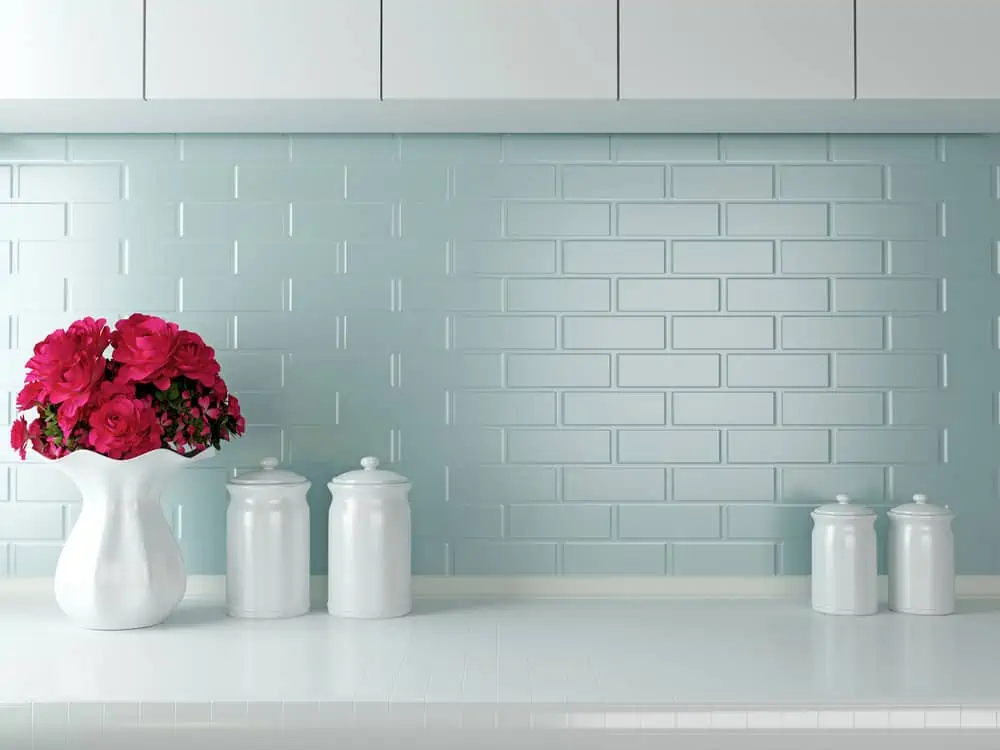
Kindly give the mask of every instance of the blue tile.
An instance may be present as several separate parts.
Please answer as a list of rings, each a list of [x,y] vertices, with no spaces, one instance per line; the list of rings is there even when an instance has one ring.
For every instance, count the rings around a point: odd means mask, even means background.
[[[827,430],[775,430],[732,430],[728,432],[728,462],[733,463],[827,463],[830,459],[830,436]]]
[[[568,503],[581,502],[622,502],[626,503],[643,502],[663,502],[666,498],[666,471],[660,468],[617,467],[567,467],[563,469],[563,501]]]
[[[391,203],[348,203],[298,202],[293,205],[290,236],[297,241],[316,242],[334,242],[338,240],[359,241],[380,240],[389,238],[392,234],[393,224]],[[256,242],[261,237],[253,237]]]
[[[617,381],[619,386],[630,387],[717,387],[720,383],[720,357],[714,354],[622,354],[617,357]]]
[[[556,344],[556,321],[555,317],[539,316],[488,316],[460,315],[455,318],[453,324],[453,336],[454,346],[459,350],[554,349]]]
[[[131,241],[142,241],[172,239],[180,238],[180,206],[168,203],[142,203],[119,202],[115,203],[75,203],[70,208],[69,235],[75,239],[127,239]],[[58,223],[53,216],[48,223],[54,229]],[[241,232],[240,228],[230,227],[229,232]],[[22,237],[22,239],[43,239],[47,237]],[[0,234],[2,234],[3,219],[0,215]],[[50,230],[49,235],[59,234]],[[222,204],[202,204],[207,205],[226,205]]]
[[[771,468],[684,468],[673,469],[673,501],[678,502],[711,502],[720,503],[743,502],[772,502],[775,498],[775,470]]]
[[[685,199],[737,199],[772,198],[774,194],[774,184],[773,169],[767,166],[676,166],[671,169],[673,197]]]
[[[56,162],[65,160],[67,155],[67,140],[65,136],[51,135],[2,135],[0,139],[0,161],[7,162],[52,161]]]
[[[807,503],[819,504],[832,501],[837,494],[846,493],[856,502],[863,504],[878,504],[885,501],[885,470],[880,467],[859,467],[837,466],[835,467],[787,467],[782,469],[782,498],[785,503]]]
[[[839,134],[831,136],[831,156],[834,161],[874,162],[882,164],[931,162],[936,160],[937,154],[934,135],[885,135]]]
[[[506,309],[513,312],[604,312],[610,310],[610,302],[611,290],[609,281],[605,279],[510,279],[506,285]]]
[[[563,394],[562,411],[562,423],[566,425],[660,425],[665,423],[665,398],[663,393],[616,393],[570,392]]]
[[[420,135],[400,135],[400,154],[403,161],[428,161],[451,164],[500,162],[502,153],[502,142],[500,136],[486,135]]]
[[[510,538],[559,539],[602,539],[610,537],[611,523],[611,506],[589,505],[515,505],[508,508],[508,529]]]
[[[662,167],[644,166],[573,166],[565,167],[562,172],[562,186],[563,196],[568,199],[620,199],[663,198],[665,194],[665,172]]]
[[[455,247],[455,273],[460,275],[473,274],[508,275],[556,273],[556,243],[545,240],[528,241],[521,242],[458,242]]]
[[[617,316],[567,316],[563,318],[562,343],[563,349],[663,349],[665,345],[665,321],[663,317],[647,316]]]
[[[940,285],[937,279],[837,279],[835,283],[836,310],[847,312],[937,312],[940,307]]]
[[[782,423],[788,425],[879,425],[884,423],[884,397],[882,393],[819,392],[813,393],[787,392],[782,395]]]
[[[184,162],[210,162],[217,161],[233,163],[262,161],[277,162],[289,161],[290,155],[290,144],[287,136],[279,135],[223,135],[210,134],[206,135],[183,135],[181,146]]]
[[[547,430],[512,430],[507,430],[507,441],[506,460],[511,463],[574,464],[597,464],[610,462],[611,444],[611,433],[606,430],[563,429]]]
[[[811,533],[813,524],[810,514],[815,506],[769,505],[758,505],[746,504],[727,507],[728,537],[732,539],[808,538]]]
[[[883,197],[883,175],[881,166],[785,166],[778,169],[779,196],[784,199],[857,200],[868,199],[877,200]]]
[[[556,193],[556,167],[549,165],[505,165],[464,165],[455,168],[455,195],[459,200],[513,198],[530,199],[554,198]]]
[[[544,135],[508,135],[503,138],[503,159],[508,162],[568,162],[591,161],[608,161],[610,157],[610,140],[608,136],[594,135],[574,135],[556,138]]]
[[[610,356],[603,354],[511,354],[506,357],[507,367],[507,385],[511,387],[584,387],[609,386],[611,381],[611,365]]]
[[[771,237],[800,236],[808,237],[823,236],[828,234],[827,208],[825,204],[808,203],[758,204],[747,204],[733,203],[726,206],[727,232],[728,236]]]
[[[719,206],[714,204],[626,203],[618,205],[618,233],[623,236],[716,236],[719,231]]]
[[[727,283],[726,305],[728,310],[738,312],[825,311],[829,309],[829,283],[824,279],[730,279]]]
[[[634,430],[620,430],[618,436],[618,463],[657,464],[670,463],[687,464],[718,463],[720,459],[720,432],[713,430],[699,430],[683,429],[671,430],[638,429]]]
[[[820,162],[827,160],[827,137],[823,135],[785,135],[779,138],[766,135],[724,135],[721,140],[723,157],[726,161],[737,162]]]
[[[929,204],[866,204],[857,203],[835,205],[833,218],[835,233],[839,236],[849,236],[895,238],[932,238],[938,235],[937,205]]]
[[[616,160],[620,162],[710,162],[719,160],[719,138],[715,135],[697,135],[680,134],[676,135],[625,135],[615,136],[613,140],[613,149]]]
[[[784,316],[781,321],[781,340],[783,349],[847,350],[856,349],[882,349],[884,345],[884,321],[881,317],[851,316]]]
[[[448,466],[448,502],[463,503],[505,504],[520,503],[551,503],[556,501],[556,468],[541,466],[480,466],[464,465]]]
[[[844,463],[904,464],[911,463],[927,465],[940,462],[942,458],[942,439],[939,431],[928,429],[923,430],[892,428],[893,429],[839,430],[836,437],[836,448],[838,461]]]
[[[666,549],[665,544],[649,543],[630,543],[612,542],[602,543],[570,542],[563,545],[563,573],[569,575],[662,575],[665,571]]]
[[[773,318],[758,316],[672,316],[672,349],[773,349],[775,345],[775,323]]]
[[[563,272],[569,274],[659,274],[665,271],[665,243],[661,241],[626,241],[611,240],[607,241],[563,241]]]
[[[407,164],[390,166],[354,165],[347,167],[346,196],[350,201],[378,201],[410,199],[415,200],[446,200],[448,191],[448,169],[442,165]],[[291,180],[293,185],[301,184],[303,180]],[[330,177],[340,177],[335,171]]]
[[[610,234],[610,205],[596,203],[520,203],[510,202],[506,208],[506,230],[512,236],[605,236]]]
[[[771,274],[774,269],[774,256],[773,243],[768,241],[675,241],[672,246],[672,271],[677,274]]]
[[[825,387],[829,385],[829,360],[827,356],[818,354],[729,354],[727,358],[728,377],[727,382],[728,386],[748,387]]]
[[[623,279],[618,282],[617,296],[618,310],[627,312],[646,311],[715,311],[719,309],[719,281],[707,279]]]
[[[787,274],[880,274],[884,271],[882,243],[877,241],[847,241],[831,240],[809,241],[789,241],[781,243],[781,271]]]
[[[775,545],[770,543],[738,542],[704,543],[675,542],[671,544],[670,556],[672,563],[672,574],[680,576],[769,576],[775,574],[776,554]]]
[[[454,571],[456,575],[552,575],[556,573],[556,544],[548,542],[479,542],[462,540],[454,544]]]
[[[58,204],[0,204],[0,240],[45,240],[62,238],[66,233],[65,206]]]
[[[171,203],[190,202],[219,202],[230,201],[236,199],[236,171],[233,166],[226,164],[192,165],[165,165],[156,161],[129,163],[126,174],[126,196],[129,200],[139,202],[167,202]],[[252,184],[239,192],[243,200],[253,200]],[[257,200],[271,200],[271,198],[257,198]]]
[[[335,138],[322,135],[302,135],[292,135],[290,147],[292,161],[305,165],[328,164],[354,164],[378,162],[389,162],[397,159],[399,155],[399,141],[394,135],[378,134],[353,135]]]
[[[620,505],[618,515],[619,538],[626,539],[718,539],[721,531],[720,507],[711,505],[653,504],[642,505]]]
[[[773,393],[737,392],[716,393],[710,392],[673,393],[672,408],[672,420],[674,425],[772,425],[775,421],[775,399]]]
[[[87,202],[115,201],[121,198],[122,174],[121,166],[115,165],[22,165],[17,169],[18,200],[28,202],[49,202],[64,201]]]
[[[323,168],[298,165],[249,163],[238,165],[234,173],[238,197],[241,201],[285,203],[295,201],[339,201],[345,199],[345,167],[340,164],[333,164]],[[387,184],[384,192],[391,195],[391,187]],[[352,195],[352,200],[366,200],[360,196]]]
[[[178,161],[180,157],[180,139],[176,136],[167,134],[157,135],[130,135],[126,137],[100,134],[101,135],[71,135],[68,139],[68,156],[71,161],[84,162],[92,161],[103,162],[111,161],[120,162],[127,162],[131,165],[138,163],[155,162],[162,165]],[[57,160],[62,159],[66,150],[65,139],[59,137],[43,136],[50,140],[44,147],[39,143],[38,152],[47,151],[50,154],[39,158]],[[0,148],[0,160],[4,159]]]

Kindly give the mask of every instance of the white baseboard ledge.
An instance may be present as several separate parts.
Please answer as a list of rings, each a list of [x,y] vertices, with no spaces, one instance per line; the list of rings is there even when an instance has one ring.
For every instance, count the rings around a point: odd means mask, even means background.
[[[736,577],[609,576],[414,576],[413,589],[415,598],[539,599],[558,598],[640,599],[688,599],[697,598],[795,600],[809,599],[810,581],[808,576]],[[1000,575],[968,575],[956,577],[956,593],[959,598],[1000,598]],[[225,575],[191,575],[188,582],[187,598],[196,599],[223,599],[225,592]],[[0,595],[46,595],[52,592],[52,578],[0,578]],[[325,605],[327,594],[326,575],[312,576],[311,592],[314,605]],[[887,598],[887,576],[881,576],[879,583],[882,600]]]

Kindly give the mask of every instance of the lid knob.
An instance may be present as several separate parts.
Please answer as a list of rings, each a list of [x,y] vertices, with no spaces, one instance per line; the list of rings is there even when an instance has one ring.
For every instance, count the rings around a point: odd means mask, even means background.
[[[380,460],[376,457],[370,456],[368,457],[364,457],[361,461],[361,465],[363,469],[369,471],[377,469]]]
[[[918,504],[924,504],[928,502],[928,497],[926,494],[918,493],[913,495],[913,501]]]
[[[849,496],[845,494],[837,494],[835,500],[836,498],[837,503],[842,504],[846,504],[850,502]]]
[[[279,465],[279,459],[275,457],[264,457],[260,462],[262,469],[266,471],[273,470]]]

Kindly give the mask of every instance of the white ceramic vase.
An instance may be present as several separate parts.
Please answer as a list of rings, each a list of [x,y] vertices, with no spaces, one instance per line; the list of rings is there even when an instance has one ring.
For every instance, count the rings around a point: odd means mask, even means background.
[[[215,450],[211,448],[188,459],[168,449],[159,449],[129,460],[115,460],[91,451],[77,451],[51,462],[77,484],[83,496],[82,510],[59,557],[54,580],[56,602],[72,622],[84,628],[99,630],[122,630],[148,627],[162,622],[179,604],[186,592],[186,575],[180,549],[161,507],[160,496],[174,472],[215,454]]]

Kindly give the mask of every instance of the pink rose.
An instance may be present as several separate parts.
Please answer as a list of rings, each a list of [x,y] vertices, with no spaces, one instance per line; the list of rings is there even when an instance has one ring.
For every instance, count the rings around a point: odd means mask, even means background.
[[[10,437],[11,448],[17,452],[23,461],[26,457],[26,449],[29,437],[27,421],[24,417],[21,417],[14,422],[11,428]]]
[[[236,396],[230,396],[228,402],[228,412],[230,417],[235,420],[235,427],[234,431],[237,435],[241,435],[245,432],[246,422],[241,412],[241,406]]]
[[[114,351],[111,359],[120,365],[117,376],[118,382],[151,383],[161,390],[169,389],[171,378],[178,374],[172,360],[180,341],[178,325],[156,317],[137,313],[117,322],[111,341]]]
[[[102,319],[86,318],[71,325],[66,331],[60,330],[55,331],[34,347],[34,354],[26,364],[28,383],[18,397],[19,409],[22,403],[32,405],[48,402],[60,405],[59,412],[60,424],[69,429],[106,373],[107,361],[103,356],[110,334]]]
[[[40,405],[44,403],[44,385],[39,381],[34,381],[26,383],[17,395],[16,400],[16,406],[18,411],[25,411],[29,409]]]
[[[114,459],[132,458],[161,447],[162,429],[155,409],[149,403],[121,390],[121,384],[104,383],[101,395],[105,398],[90,415],[89,443],[95,451]]]
[[[174,353],[173,363],[178,373],[207,387],[211,387],[218,379],[220,367],[215,358],[215,353],[214,349],[206,345],[202,338],[197,334],[187,331],[180,331],[178,338],[178,343]]]

